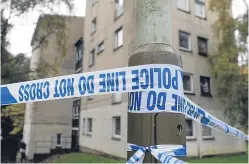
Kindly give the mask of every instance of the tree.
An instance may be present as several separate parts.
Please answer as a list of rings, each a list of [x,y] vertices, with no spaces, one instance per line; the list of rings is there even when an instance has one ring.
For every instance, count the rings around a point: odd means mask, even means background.
[[[62,5],[60,4],[64,4],[69,11],[71,12],[73,8],[72,0],[2,0],[1,3],[2,7],[1,8],[1,46],[6,47],[9,43],[7,38],[8,34],[13,27],[12,23],[11,25],[11,20],[17,17],[23,16],[29,12],[35,10],[40,11],[41,15],[45,13],[48,11],[51,13],[56,14],[56,7]],[[49,26],[49,24],[46,25]]]
[[[242,54],[244,55],[248,55],[247,39],[248,35],[248,7],[247,7],[247,12],[234,19],[231,15],[232,0],[210,0],[209,7],[210,10],[217,13],[218,17],[217,21],[213,24],[213,28],[214,34],[217,38],[219,42],[218,48],[218,52],[210,56],[212,67],[212,74],[215,80],[216,86],[216,91],[219,98],[224,105],[225,109],[225,114],[229,118],[231,125],[239,125],[245,130],[247,130],[248,124],[248,74],[241,73],[241,69],[238,64],[238,56]],[[237,37],[235,37],[235,32],[237,32]],[[246,6],[246,2],[244,1]]]
[[[10,55],[7,57],[7,61],[3,59],[2,61],[1,70],[1,78],[2,84],[16,83],[17,82],[28,81],[29,79],[29,65],[30,59],[24,56],[24,54],[18,54],[18,55],[14,57],[15,56]],[[1,56],[5,56],[3,52]]]
[[[2,84],[6,84],[25,81],[29,80],[29,58],[25,57],[24,54],[19,54],[15,57],[13,56],[3,47],[1,50],[1,63],[2,61],[1,68],[1,80]],[[1,106],[2,132],[2,136],[3,138],[12,134],[18,134],[22,132],[23,125],[24,121],[24,117],[25,105],[23,104],[16,104],[18,105],[13,105]]]
[[[4,138],[10,135],[14,135],[22,133],[24,122],[25,104],[17,104],[13,105],[10,105],[3,107],[1,113],[2,127],[2,137]]]
[[[1,76],[2,84],[6,84],[18,82],[26,81],[30,79],[30,73],[37,72],[39,76],[35,78],[40,78],[45,76],[50,73],[50,74],[54,75],[58,72],[57,68],[60,64],[60,62],[66,54],[66,40],[65,29],[66,31],[65,21],[64,17],[59,16],[59,15],[56,11],[56,7],[61,5],[65,5],[67,9],[71,12],[73,8],[72,0],[2,0],[1,3],[1,64],[2,73]],[[55,34],[56,36],[58,47],[61,53],[58,57],[58,59],[54,65],[50,65],[44,61],[41,62],[39,66],[36,70],[29,70],[29,58],[25,57],[25,54],[21,53],[15,57],[10,54],[7,50],[7,46],[9,45],[8,36],[9,33],[13,27],[12,20],[17,17],[26,16],[27,13],[34,10],[38,11],[39,9],[43,21],[38,20],[39,25],[35,32],[40,34],[34,38],[35,46],[32,51],[34,51],[41,46],[46,46],[49,36]],[[16,105],[12,105],[1,107],[1,117],[3,121],[2,126],[5,135],[21,133],[22,131],[24,119],[24,114],[25,104],[18,104]],[[47,17],[46,12],[48,11],[54,15],[51,17]]]
[[[66,20],[64,16],[60,16],[56,10],[59,6],[64,5],[69,11],[70,14],[73,9],[73,5],[72,0],[2,0],[1,17],[1,47],[4,47],[6,49],[9,44],[8,39],[8,35],[13,27],[12,20],[17,17],[26,16],[25,14],[29,13],[31,11],[39,11],[41,15],[42,21],[38,20],[36,24],[40,26],[36,29],[35,34],[42,28],[43,33],[39,33],[39,37],[35,37],[36,46],[31,50],[34,51],[41,46],[45,46],[48,39],[50,35],[56,34],[58,42],[57,43],[60,50],[61,54],[58,58],[58,62],[50,66],[51,69],[57,70],[57,67],[62,63],[59,63],[65,55],[66,44],[65,43],[66,39],[67,39],[65,34],[66,28],[65,20]],[[47,11],[53,15],[52,17],[47,17]],[[42,68],[38,71],[43,71]],[[45,70],[48,67],[44,67]],[[45,65],[47,64],[42,64]]]
[[[25,57],[24,54],[20,54],[14,57],[3,47],[2,46],[1,53],[1,80],[2,84],[6,84],[25,81],[29,80],[29,58]],[[4,138],[12,134],[17,134],[21,133],[23,128],[24,118],[25,105],[23,104],[16,104],[18,105],[13,105],[1,106],[1,117],[2,137]]]

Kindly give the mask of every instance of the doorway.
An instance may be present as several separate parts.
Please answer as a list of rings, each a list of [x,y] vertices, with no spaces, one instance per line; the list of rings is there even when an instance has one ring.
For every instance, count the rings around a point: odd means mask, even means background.
[[[79,150],[79,130],[72,130],[72,136],[71,149],[77,151]]]

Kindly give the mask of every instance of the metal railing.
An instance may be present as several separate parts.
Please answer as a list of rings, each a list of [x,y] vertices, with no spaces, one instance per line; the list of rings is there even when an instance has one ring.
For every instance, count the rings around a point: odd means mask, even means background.
[[[51,139],[49,140],[37,140],[33,143],[35,143],[35,149],[34,153],[36,154],[40,154],[49,153],[52,151],[50,150],[57,149],[71,149],[71,137],[63,137],[62,135],[60,142],[60,144],[57,144],[57,137],[51,137]]]

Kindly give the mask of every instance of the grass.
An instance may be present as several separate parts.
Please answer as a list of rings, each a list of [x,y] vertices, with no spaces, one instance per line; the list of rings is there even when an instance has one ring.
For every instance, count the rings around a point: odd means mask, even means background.
[[[241,155],[237,155],[227,156],[223,156],[209,157],[208,159],[208,157],[200,159],[190,159],[186,161],[189,163],[248,163],[248,156],[247,154],[243,154]]]
[[[65,154],[59,157],[52,161],[50,162],[55,163],[101,163],[124,163],[127,161],[123,160],[118,160],[101,156],[92,154],[80,153],[68,153],[70,154]],[[200,159],[190,159],[186,161],[189,163],[248,163],[248,156],[247,154],[244,154],[240,155],[224,156],[208,157]]]
[[[106,163],[125,163],[125,161],[123,160],[118,160],[101,156],[92,154],[82,153],[68,153],[70,154],[65,154],[54,160],[50,162],[55,163],[99,163],[97,162]]]

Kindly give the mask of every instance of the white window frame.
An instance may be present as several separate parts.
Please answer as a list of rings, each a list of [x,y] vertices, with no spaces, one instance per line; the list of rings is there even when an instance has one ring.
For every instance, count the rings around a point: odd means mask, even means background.
[[[97,26],[97,18],[96,17],[92,20],[91,27],[91,34],[94,34],[96,32]]]
[[[95,63],[95,49],[92,49],[89,56],[89,67],[92,67]]]
[[[195,122],[190,118],[186,116],[185,119],[186,120],[191,120],[192,121],[193,129],[193,136],[186,136],[186,139],[191,139],[189,140],[194,139],[196,139],[196,129]]]
[[[189,91],[184,89],[184,93],[194,93],[194,78],[192,73],[188,73],[184,72],[185,77],[186,76],[190,76],[191,88],[191,90]]]
[[[202,137],[203,139],[207,139],[214,138],[212,128],[208,127],[206,128],[210,128],[211,132],[211,135],[207,136],[204,136],[203,133],[203,127],[206,125],[202,125]]]
[[[102,42],[98,44],[97,49],[97,54],[99,54],[104,51],[105,47],[104,46],[104,41],[102,41]],[[103,49],[99,49],[101,48],[102,45],[103,47]]]
[[[187,51],[191,51],[192,50],[191,43],[191,34],[187,32],[183,31],[179,31],[179,49],[182,50]],[[180,33],[184,33],[188,35],[188,48],[182,47],[181,48],[180,41],[181,41],[180,37]]]
[[[124,0],[115,0],[115,18],[117,18],[121,16],[123,14],[124,10]]]
[[[115,31],[114,38],[114,49],[117,49],[123,45],[124,40],[123,35],[124,37],[123,32],[123,27],[122,26],[120,27]],[[123,43],[118,43],[121,41]],[[121,40],[120,38],[121,36]]]
[[[189,12],[190,11],[189,4],[189,0],[183,0],[186,1],[187,4],[186,4],[185,8],[182,8],[179,4],[180,2],[178,1],[184,1],[182,0],[177,0],[177,8],[181,10]]]
[[[87,133],[88,135],[92,135],[93,127],[93,119],[91,118],[87,118]],[[90,123],[89,121],[91,120],[91,131],[89,131],[90,129],[89,124],[90,126],[89,122]]]
[[[121,122],[121,116],[114,116],[113,118],[112,116],[112,137],[120,139],[121,137],[121,127],[122,129]],[[119,117],[120,119],[120,134],[116,134],[116,119]]]
[[[195,0],[195,12],[196,16],[202,18],[206,18],[206,16],[205,3],[201,0]],[[197,13],[197,5],[200,5],[202,10],[202,14]]]

